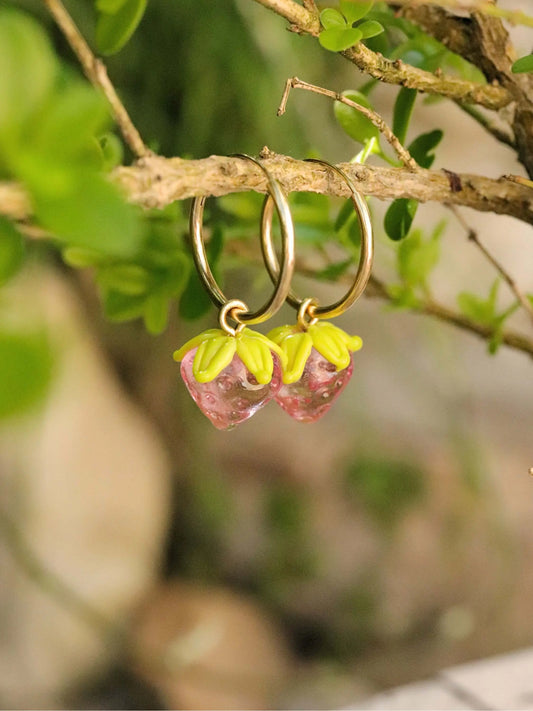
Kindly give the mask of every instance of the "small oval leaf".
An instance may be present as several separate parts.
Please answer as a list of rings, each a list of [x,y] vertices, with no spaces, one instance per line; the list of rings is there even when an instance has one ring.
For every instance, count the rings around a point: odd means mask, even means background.
[[[140,22],[146,8],[147,0],[127,0],[116,13],[112,14],[103,13],[98,17],[96,29],[96,40],[98,48],[102,54],[107,55],[113,54],[119,51],[127,42],[130,38]]]
[[[533,71],[533,54],[531,54],[520,58],[514,62],[511,68],[513,73],[524,73]]]
[[[428,169],[433,163],[435,159],[435,156],[433,152],[442,139],[443,135],[443,131],[439,129],[434,130],[420,135],[410,144],[408,149],[412,156],[421,167]]]
[[[406,237],[411,227],[418,205],[416,200],[404,198],[399,198],[391,203],[385,215],[384,222],[384,227],[387,235],[394,241],[399,241]]]
[[[373,0],[340,0],[340,9],[346,19],[350,24],[366,16],[373,6]]]
[[[398,94],[394,105],[393,122],[393,132],[403,145],[405,140],[410,120],[418,92],[414,89],[402,87]]]
[[[110,14],[114,14],[118,12],[121,8],[128,0],[96,0],[96,9],[100,12]]]
[[[325,8],[320,14],[320,20],[322,25],[325,29],[334,28],[346,28],[346,21],[342,15],[334,8]]]
[[[374,20],[369,20],[360,24],[357,28],[362,34],[362,38],[365,39],[373,37],[378,35],[384,32],[384,27],[378,22]]]
[[[320,44],[326,49],[336,52],[343,51],[356,44],[361,40],[362,36],[361,32],[356,28],[329,28],[320,33],[319,38]]]
[[[373,137],[379,137],[379,130],[373,125],[371,121],[354,108],[337,101],[334,104],[335,117],[343,129],[350,137],[359,142],[363,143]],[[355,90],[343,91],[343,96],[366,108],[372,108],[366,96]]]

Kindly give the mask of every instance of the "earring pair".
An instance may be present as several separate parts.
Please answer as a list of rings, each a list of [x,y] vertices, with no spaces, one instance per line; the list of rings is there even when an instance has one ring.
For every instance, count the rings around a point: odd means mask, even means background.
[[[314,422],[324,415],[347,384],[353,372],[352,352],[361,349],[362,341],[358,336],[350,336],[341,329],[324,320],[336,317],[351,307],[363,292],[370,276],[373,257],[372,227],[367,202],[344,171],[325,161],[310,159],[336,172],[348,185],[361,229],[361,249],[357,273],[350,289],[340,300],[329,306],[321,306],[316,298],[299,298],[291,288],[295,259],[294,225],[287,197],[279,183],[261,161],[240,153],[237,157],[251,161],[262,170],[267,179],[267,192],[261,212],[260,233],[263,258],[274,287],[269,299],[258,311],[252,311],[240,299],[227,299],[217,283],[208,262],[203,236],[202,222],[206,197],[193,199],[190,215],[190,237],[193,257],[199,276],[211,299],[219,309],[218,318],[220,328],[208,330],[191,339],[174,353],[174,359],[181,363],[181,375],[191,395],[202,411],[218,429],[227,430],[244,421],[273,399],[293,418],[302,422]],[[278,311],[285,301],[297,310],[296,324],[274,328],[266,336],[248,327],[266,321]],[[278,214],[281,236],[280,260],[274,247],[272,228],[274,209]]]

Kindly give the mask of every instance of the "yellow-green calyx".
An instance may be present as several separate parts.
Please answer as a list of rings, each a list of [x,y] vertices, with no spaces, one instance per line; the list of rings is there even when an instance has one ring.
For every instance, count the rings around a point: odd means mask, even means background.
[[[278,345],[262,334],[245,327],[241,332],[234,336],[227,333],[221,329],[210,329],[191,339],[172,355],[175,361],[181,361],[187,353],[193,349],[197,348],[193,363],[193,374],[196,380],[201,383],[206,383],[215,379],[231,362],[236,352],[250,373],[254,375],[258,383],[267,384],[271,382],[274,365],[272,352],[276,353],[284,366],[286,359],[284,352]]]
[[[268,338],[279,346],[285,355],[286,361],[283,370],[283,383],[288,384],[296,382],[300,379],[313,346],[324,358],[336,366],[337,371],[343,370],[350,364],[351,352],[359,350],[362,346],[362,339],[358,336],[350,336],[341,329],[328,322],[319,322],[303,329],[298,325],[288,325],[274,329],[268,334]]]

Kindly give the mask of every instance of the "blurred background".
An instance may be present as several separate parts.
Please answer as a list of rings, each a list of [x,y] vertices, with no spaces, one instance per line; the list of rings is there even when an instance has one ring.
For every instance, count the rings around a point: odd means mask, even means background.
[[[363,299],[337,323],[365,340],[350,384],[326,418],[313,425],[297,424],[272,404],[233,432],[216,432],[189,398],[170,354],[193,334],[215,324],[214,312],[193,324],[174,314],[163,336],[149,336],[141,323],[111,324],[104,319],[90,272],[73,273],[44,249],[1,294],[1,312],[10,323],[31,325],[32,338],[0,345],[0,355],[13,361],[2,377],[0,407],[0,705],[4,708],[334,708],[358,701],[380,689],[426,677],[442,667],[532,644],[533,517],[531,363],[527,356],[504,348],[492,357],[483,342],[452,327]],[[108,61],[109,73],[145,140],[162,155],[192,157],[271,149],[300,159],[312,152],[334,162],[350,159],[359,149],[336,125],[331,104],[322,97],[293,92],[285,117],[275,117],[284,83],[291,75],[338,91],[361,86],[365,80],[352,66],[311,39],[286,32],[283,21],[249,0],[151,0],[140,28],[123,51]],[[445,130],[434,167],[496,176],[521,172],[511,150],[498,144],[453,104],[417,102],[413,130]],[[461,289],[485,294],[496,277],[492,268],[440,205],[421,205],[415,225],[430,231],[444,216],[448,220],[432,285],[441,302],[452,304]],[[515,220],[464,210],[464,217],[525,290],[531,290],[531,229]],[[394,249],[381,230],[384,205],[372,200],[377,242],[376,276],[394,281]],[[44,22],[59,52],[75,67],[68,48],[36,0],[13,2]],[[93,3],[66,3],[90,42],[94,32]],[[254,301],[257,282],[228,258],[229,279]],[[396,91],[379,86],[372,95],[377,110],[389,121]],[[341,287],[305,281],[305,288],[327,300],[338,298]],[[532,36],[517,29],[513,35],[520,53],[529,52]],[[528,321],[517,313],[513,325],[528,330]],[[284,308],[276,323],[293,319]],[[502,305],[511,297],[501,288]]]

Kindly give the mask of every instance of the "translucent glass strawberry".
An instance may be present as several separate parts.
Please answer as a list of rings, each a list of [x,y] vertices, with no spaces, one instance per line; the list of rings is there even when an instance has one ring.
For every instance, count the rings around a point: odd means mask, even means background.
[[[328,322],[320,322],[304,327],[299,324],[279,327],[270,332],[267,336],[280,347],[285,355],[286,363],[283,369],[282,384],[275,397],[277,403],[292,417],[301,422],[314,422],[323,416],[348,383],[353,371],[352,352],[359,350],[362,346],[362,339],[357,336],[350,336],[341,329]]]
[[[220,328],[206,331],[192,339],[174,353],[174,359],[181,362],[181,375],[191,395],[201,410],[219,430],[227,430],[248,419],[273,398],[281,386],[282,365],[285,361],[285,355],[279,347],[263,335],[247,328],[231,336]]]

